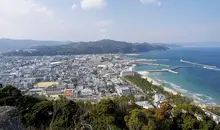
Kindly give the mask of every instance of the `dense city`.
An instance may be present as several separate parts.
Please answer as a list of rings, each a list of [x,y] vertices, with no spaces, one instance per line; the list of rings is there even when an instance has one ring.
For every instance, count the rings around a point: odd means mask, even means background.
[[[107,55],[88,55],[66,56],[53,56],[31,57],[2,57],[0,63],[0,82],[5,85],[9,84],[18,88],[24,93],[30,95],[34,95],[36,94],[45,96],[49,99],[58,99],[61,95],[71,99],[90,100],[98,101],[102,98],[129,95],[141,95],[140,91],[130,84],[122,77],[127,76],[135,76],[135,64],[134,64],[137,60],[120,59],[120,55],[105,54]]]

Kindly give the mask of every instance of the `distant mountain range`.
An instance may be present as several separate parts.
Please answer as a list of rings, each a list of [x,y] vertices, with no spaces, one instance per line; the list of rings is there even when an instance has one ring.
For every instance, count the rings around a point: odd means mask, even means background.
[[[57,45],[50,46],[46,45],[33,47],[30,49],[24,49],[17,51],[15,51],[4,53],[4,55],[8,55],[10,56],[14,55],[19,56],[33,56],[52,55],[66,55],[85,54],[94,54],[113,53],[134,53],[145,52],[153,50],[165,50],[169,49],[169,45],[167,44],[159,44],[139,43],[130,43],[121,41],[117,41],[105,39],[104,40],[85,42],[73,42],[66,44],[61,43],[61,45]],[[59,42],[55,43],[59,44]]]
[[[4,39],[0,39],[0,52],[7,52],[19,49],[27,48],[31,48],[31,47],[44,45],[51,46],[65,44],[70,42],[68,41],[64,42],[54,41],[45,41],[29,40],[22,40],[12,39],[8,39],[2,38]]]

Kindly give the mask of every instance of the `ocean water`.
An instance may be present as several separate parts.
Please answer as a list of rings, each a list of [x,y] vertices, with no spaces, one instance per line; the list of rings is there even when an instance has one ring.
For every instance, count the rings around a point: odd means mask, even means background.
[[[185,47],[181,48],[177,48],[165,51],[153,51],[145,53],[141,53],[141,55],[131,57],[136,58],[143,58],[150,59],[148,58],[161,59],[167,59],[165,60],[159,60],[155,63],[165,64],[170,65],[171,68],[179,66],[193,66],[190,64],[180,62],[180,59],[203,64],[209,65],[213,65],[217,67],[217,69],[207,69],[202,66],[191,68],[182,68],[175,70],[181,74],[176,75],[169,73],[154,73],[150,75],[150,77],[166,85],[166,87],[170,88],[176,91],[180,92],[185,95],[193,98],[199,101],[208,105],[220,105],[220,68],[220,53],[220,48],[213,48],[193,47]],[[138,71],[149,70],[162,69],[167,67],[155,66],[149,66],[143,65],[141,66],[137,66],[136,69]]]

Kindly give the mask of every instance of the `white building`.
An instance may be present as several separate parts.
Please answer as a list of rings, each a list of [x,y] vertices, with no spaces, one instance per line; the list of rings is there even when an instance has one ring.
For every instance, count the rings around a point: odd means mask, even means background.
[[[93,91],[91,89],[87,88],[86,88],[82,90],[81,91],[80,95],[83,96],[92,96],[93,95]]]
[[[45,89],[45,94],[48,95],[62,95],[63,93],[63,89],[59,88],[51,87],[49,87]]]
[[[44,91],[44,89],[40,88],[33,88],[35,89],[30,89],[29,91],[29,95],[32,95],[37,94],[42,95]]]
[[[141,106],[146,109],[153,108],[155,108],[147,101],[136,101],[135,103],[140,106]]]
[[[122,96],[125,95],[135,94],[137,92],[134,92],[134,88],[133,90],[132,86],[128,85],[118,85],[117,87],[116,85],[116,90],[118,94]]]
[[[107,65],[98,65],[97,68],[99,69],[103,69],[107,68]]]
[[[120,76],[124,77],[125,76],[134,76],[135,75],[135,71],[134,71],[124,70],[126,71],[122,71],[120,74]]]
[[[155,94],[154,97],[154,104],[156,107],[160,107],[161,103],[163,103],[165,99],[165,96],[161,94]]]

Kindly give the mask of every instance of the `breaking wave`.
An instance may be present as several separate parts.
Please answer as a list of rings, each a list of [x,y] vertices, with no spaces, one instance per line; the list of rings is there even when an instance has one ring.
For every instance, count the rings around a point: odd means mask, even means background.
[[[171,82],[169,82],[165,80],[158,79],[158,77],[156,76],[157,79],[154,79],[158,82],[163,84],[167,87],[173,90],[181,93],[186,96],[193,98],[194,100],[199,101],[199,102],[204,104],[213,106],[217,105],[213,100],[213,98],[209,96],[199,93],[194,93],[182,88],[180,88],[182,87]]]

